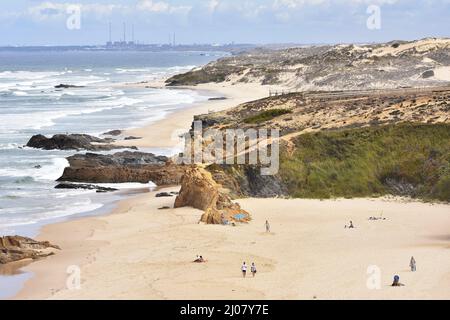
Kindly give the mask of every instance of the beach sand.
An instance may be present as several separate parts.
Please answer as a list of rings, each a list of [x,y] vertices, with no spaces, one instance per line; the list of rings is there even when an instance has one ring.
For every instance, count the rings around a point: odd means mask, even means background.
[[[269,90],[283,90],[275,86],[263,86],[254,83],[234,85],[228,84],[212,84],[203,84],[193,87],[180,87],[185,89],[198,90],[209,94],[214,97],[225,97],[225,100],[205,101],[207,102],[193,104],[192,106],[170,114],[164,119],[154,123],[150,123],[144,127],[128,130],[123,133],[124,136],[128,136],[143,137],[139,140],[125,141],[117,141],[116,144],[121,145],[133,145],[137,147],[146,148],[152,147],[157,148],[169,148],[177,146],[180,142],[179,135],[188,131],[191,126],[194,115],[206,114],[211,111],[220,111],[237,106],[242,103],[260,99],[269,96]],[[145,84],[135,84],[141,86],[149,86]]]
[[[450,299],[450,206],[442,204],[427,204],[399,199],[309,200],[263,199],[245,199],[237,201],[254,216],[252,223],[230,227],[198,224],[202,212],[191,208],[157,210],[163,206],[173,206],[174,198],[156,198],[153,191],[122,200],[112,214],[85,218],[45,226],[38,238],[61,246],[62,250],[55,255],[28,265],[22,269],[35,274],[14,299],[315,299]],[[165,119],[141,129],[132,130],[126,133],[144,138],[133,142],[142,147],[172,147],[177,143],[170,138],[175,130],[188,130],[193,115],[232,107],[239,103],[267,96],[268,88],[254,85],[240,86],[205,85],[196,89],[214,91],[218,96],[225,95],[228,100],[212,101],[171,114]],[[380,271],[379,290],[369,290],[367,268],[376,265]],[[67,289],[67,281],[74,278],[67,271],[78,265],[81,272],[81,289]],[[243,261],[256,263],[258,270],[257,276],[243,279],[239,268]],[[416,273],[409,272],[409,261],[412,255],[416,258],[418,269]],[[392,279],[397,273],[405,287],[391,288]],[[191,263],[197,255],[203,255],[209,262],[202,264]],[[264,221],[270,220],[272,233],[264,233]],[[382,213],[387,220],[369,221],[369,216],[378,216]],[[357,229],[344,229],[351,219]],[[180,187],[173,187],[161,191],[176,191]]]
[[[174,198],[156,198],[154,193],[146,193],[122,202],[112,215],[93,217],[45,227],[40,237],[62,245],[63,250],[55,256],[33,263],[24,269],[36,273],[16,298],[23,299],[49,298],[54,299],[450,299],[450,294],[450,217],[448,205],[381,199],[329,200],[244,199],[238,202],[254,215],[251,223],[232,227],[197,224],[202,212],[189,208],[158,210],[161,206],[172,206]],[[81,289],[71,291],[64,286],[67,278],[66,270],[69,265],[78,265],[81,269]],[[368,289],[367,282],[372,275],[366,272],[371,265],[380,269],[380,290]],[[257,277],[241,278],[240,267],[243,261],[256,263],[258,270]],[[418,272],[409,272],[409,260],[412,255],[417,260]],[[404,287],[389,287],[395,274],[399,275]],[[198,253],[208,260],[205,264],[192,263]],[[272,233],[266,234],[264,224],[266,219],[270,220]],[[381,212],[386,220],[368,221],[369,216],[380,216]],[[350,219],[354,222],[356,229],[344,229]],[[178,188],[166,189],[172,192]]]

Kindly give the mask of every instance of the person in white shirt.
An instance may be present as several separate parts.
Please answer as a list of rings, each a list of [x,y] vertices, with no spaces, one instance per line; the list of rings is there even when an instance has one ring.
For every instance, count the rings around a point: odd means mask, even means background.
[[[251,268],[251,272],[253,276],[254,278],[256,274],[256,272],[257,272],[255,263],[252,263]]]
[[[243,262],[243,264],[241,268],[242,273],[244,278],[246,277],[247,267],[246,262]]]

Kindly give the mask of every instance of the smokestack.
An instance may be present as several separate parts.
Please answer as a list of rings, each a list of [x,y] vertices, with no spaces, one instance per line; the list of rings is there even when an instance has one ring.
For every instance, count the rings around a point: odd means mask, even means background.
[[[123,26],[123,41],[126,42],[126,24],[124,21]]]
[[[112,33],[111,22],[109,22],[109,41],[111,44],[112,40]]]
[[[132,42],[134,43],[135,40],[134,35],[134,24],[132,24]]]

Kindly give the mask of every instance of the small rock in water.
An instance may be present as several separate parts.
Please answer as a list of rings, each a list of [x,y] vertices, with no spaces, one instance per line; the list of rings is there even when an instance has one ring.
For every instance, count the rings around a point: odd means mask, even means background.
[[[80,86],[65,84],[60,84],[53,87],[57,88],[55,89],[60,89],[75,88],[81,88],[84,86]]]
[[[433,70],[427,70],[429,71],[425,71],[422,75],[422,78],[426,79],[435,76],[435,74]]]
[[[55,185],[55,189],[78,189],[91,190],[95,190],[99,193],[110,192],[118,191],[118,189],[105,187],[89,184],[84,184],[66,183],[61,183],[56,186]]]
[[[113,131],[109,131],[105,133],[103,133],[103,135],[118,136],[122,134],[122,130],[111,130]]]
[[[130,137],[125,137],[124,140],[137,140],[142,139],[142,137],[128,136]]]

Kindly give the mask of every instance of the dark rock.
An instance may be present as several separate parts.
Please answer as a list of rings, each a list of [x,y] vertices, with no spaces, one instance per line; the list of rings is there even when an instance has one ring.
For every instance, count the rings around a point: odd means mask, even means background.
[[[118,191],[118,189],[105,187],[89,184],[84,184],[66,183],[61,183],[56,186],[55,185],[55,189],[76,189],[93,190],[97,190],[97,192],[111,192]]]
[[[160,210],[167,210],[172,208],[168,206],[164,206],[157,209]]]
[[[33,136],[28,142],[26,146],[28,147],[49,150],[79,150],[83,149],[91,151],[106,151],[116,149],[125,149],[127,148],[136,150],[137,148],[133,146],[117,146],[111,144],[112,139],[103,139],[84,134],[57,134],[50,138],[45,137],[44,135],[39,134]]]
[[[130,137],[125,137],[124,140],[137,140],[142,139],[142,137],[128,136]]]
[[[105,133],[103,133],[103,135],[118,136],[122,134],[122,131],[120,130],[111,130],[113,131],[109,131]]]
[[[130,182],[147,183],[151,181],[159,186],[178,185],[187,166],[174,164],[166,156],[157,156],[151,153],[133,152],[126,151],[108,155],[104,155],[92,153],[78,154],[67,158],[70,164],[70,167],[65,168],[63,175],[58,181],[64,181],[90,183],[121,183]]]
[[[66,84],[60,84],[53,87],[57,88],[55,89],[60,89],[75,88],[82,88],[83,86],[70,85]]]
[[[29,238],[18,236],[5,236],[0,238],[0,264],[4,264],[16,261],[27,259],[36,259],[48,256],[54,254],[54,252],[47,249],[52,249],[50,248],[61,250],[58,246],[52,244],[47,241],[40,242]]]
[[[429,71],[424,71],[426,72],[422,73],[422,78],[424,78],[424,79],[433,77],[435,74],[433,70],[427,70]]]
[[[164,192],[156,194],[156,197],[173,197],[173,194],[167,192]]]
[[[225,100],[228,98],[224,97],[214,97],[210,98],[207,100],[212,101],[218,101]]]
[[[246,197],[269,198],[288,195],[288,190],[279,175],[261,175],[261,169],[259,166],[247,165],[243,166],[223,165],[212,165],[206,168],[212,175],[215,181],[220,184],[225,188],[229,189],[231,194],[235,198]]]

